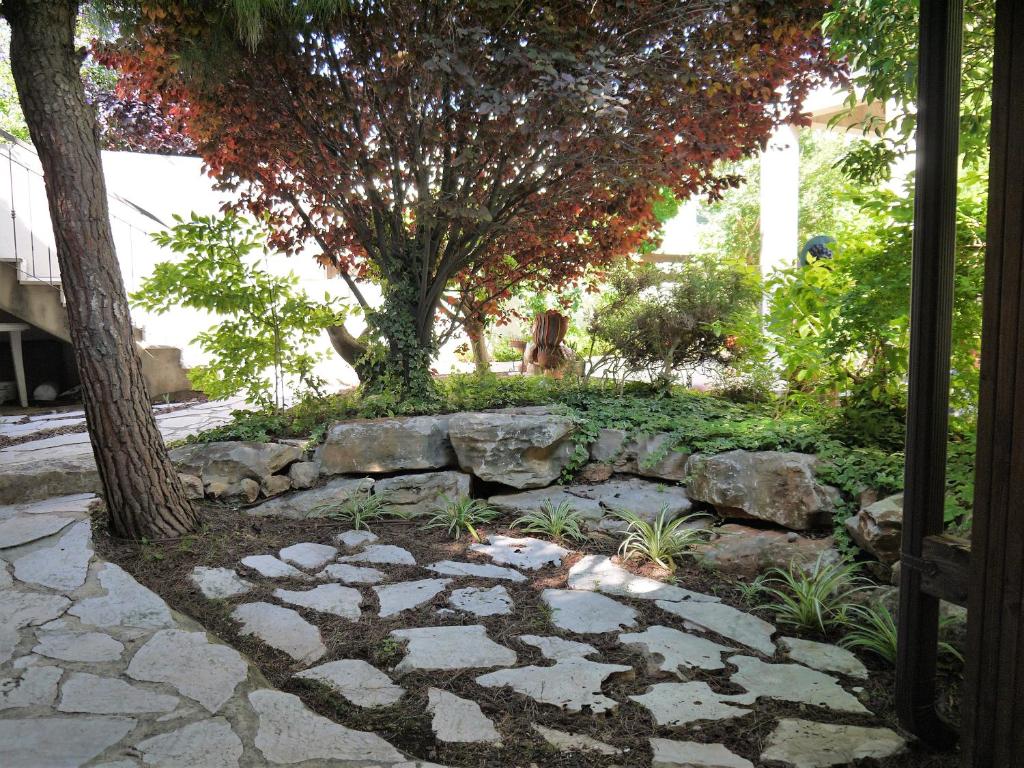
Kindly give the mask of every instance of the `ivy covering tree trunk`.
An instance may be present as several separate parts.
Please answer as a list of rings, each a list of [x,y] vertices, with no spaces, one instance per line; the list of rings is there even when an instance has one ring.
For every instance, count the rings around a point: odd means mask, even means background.
[[[67,307],[71,338],[82,387],[88,429],[109,512],[113,534],[137,539],[174,537],[192,530],[197,517],[169,458],[151,411],[138,353],[133,340],[129,308],[113,243],[95,116],[87,104],[79,72],[82,56],[74,47],[74,29],[78,11],[78,0],[4,0],[0,10],[11,26],[12,71],[31,136],[43,166],[46,191]]]

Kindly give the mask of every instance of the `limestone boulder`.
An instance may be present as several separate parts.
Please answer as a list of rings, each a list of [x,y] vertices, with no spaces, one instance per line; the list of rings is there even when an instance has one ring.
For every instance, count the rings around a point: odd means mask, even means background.
[[[455,465],[455,456],[449,438],[449,416],[432,416],[401,417],[341,422],[331,425],[324,442],[316,451],[321,475],[373,473],[441,469]]]
[[[302,457],[302,452],[298,447],[279,443],[265,443],[245,441],[227,441],[223,442],[200,443],[179,447],[170,452],[171,459],[180,473],[200,477],[205,487],[213,484],[231,486],[237,485],[245,478],[259,483],[264,478],[277,473]]]
[[[818,482],[815,477],[817,457],[801,453],[769,451],[753,452],[735,450],[720,454],[691,456],[686,465],[688,495],[693,500],[711,504],[721,516],[729,518],[751,518],[770,521],[793,530],[805,530],[827,525],[836,506],[838,491]]]
[[[610,428],[599,429],[597,438],[590,448],[591,462],[611,466],[615,472],[633,474],[677,482],[683,481],[686,477],[685,466],[690,454],[674,450],[675,437],[668,433],[656,433],[652,435],[631,435],[625,430]]]
[[[654,521],[664,511],[671,520],[688,514],[693,506],[685,488],[638,478],[622,478],[599,484],[571,486],[567,488],[574,496],[595,501],[604,510],[605,521],[609,522],[608,516],[623,512],[633,512],[646,521]],[[619,522],[613,518],[610,522]]]
[[[519,516],[539,511],[549,504],[554,507],[567,502],[577,514],[589,524],[597,523],[607,513],[598,500],[574,494],[572,486],[553,486],[548,488],[528,490],[517,493],[496,495],[489,498],[488,503],[504,515]]]
[[[901,493],[877,501],[863,508],[857,514],[845,520],[845,526],[851,537],[860,547],[873,555],[886,565],[892,565],[900,559],[902,521],[903,517],[903,494]]]
[[[278,496],[249,509],[248,514],[256,516],[274,516],[301,519],[324,515],[324,505],[343,502],[352,497],[368,495],[374,486],[373,478],[363,478],[337,477],[332,479],[324,485],[318,488]]]
[[[538,407],[478,413],[463,413],[452,415],[449,424],[449,434],[460,468],[485,481],[499,483],[520,489],[541,488],[554,482],[568,464],[574,452],[572,437],[575,428],[570,419]]]
[[[699,562],[725,574],[747,577],[754,577],[774,567],[786,568],[793,562],[806,572],[812,570],[820,557],[823,563],[836,563],[840,558],[832,537],[810,538],[791,532],[774,529],[761,529],[735,524],[728,524],[715,529],[716,536],[713,540],[694,547],[693,554]]]
[[[374,487],[374,494],[385,495],[388,505],[412,516],[417,516],[429,513],[446,501],[457,501],[470,496],[470,478],[467,474],[455,471],[444,471],[409,475],[403,475],[377,480]]]
[[[179,478],[184,488],[187,498],[194,500],[204,498],[204,486],[201,478],[195,475],[179,474]]]

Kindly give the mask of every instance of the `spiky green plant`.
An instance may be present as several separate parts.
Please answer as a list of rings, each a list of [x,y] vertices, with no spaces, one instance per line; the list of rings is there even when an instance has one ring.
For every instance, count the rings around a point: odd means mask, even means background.
[[[741,600],[749,605],[755,605],[760,597],[763,587],[764,575],[759,575],[749,582],[736,582],[735,588]]]
[[[865,588],[866,584],[857,574],[858,566],[854,563],[824,561],[824,555],[820,555],[812,569],[806,570],[792,560],[787,568],[774,568],[767,572],[761,586],[761,594],[769,598],[760,606],[774,612],[776,618],[780,623],[824,634],[844,623],[851,604],[850,599],[854,593]]]
[[[702,530],[686,526],[695,516],[682,517],[671,520],[667,507],[663,507],[653,522],[648,522],[632,511],[617,512],[615,516],[629,524],[619,548],[619,555],[625,559],[637,558],[650,561],[670,571],[675,571],[677,560],[695,543],[703,536]]]
[[[460,539],[463,533],[469,533],[474,540],[481,541],[476,529],[480,524],[492,521],[498,516],[498,512],[484,501],[477,499],[464,498],[453,501],[443,498],[441,504],[425,525],[426,528],[444,528],[449,536],[456,540]]]
[[[894,617],[886,606],[880,603],[873,605],[854,605],[849,607],[846,625],[848,629],[847,634],[838,642],[842,647],[860,650],[876,656],[891,665],[895,665],[897,652],[897,625]]]
[[[312,508],[307,515],[311,517],[325,517],[350,524],[354,530],[369,529],[368,523],[382,519],[391,513],[390,506],[387,494],[368,494],[358,493],[340,500],[328,502]]]
[[[534,533],[545,534],[556,539],[566,539],[581,541],[586,539],[586,535],[583,530],[584,520],[568,501],[563,501],[556,505],[547,499],[542,505],[540,509],[528,513],[518,518],[512,522],[510,527],[520,529],[528,533]]]

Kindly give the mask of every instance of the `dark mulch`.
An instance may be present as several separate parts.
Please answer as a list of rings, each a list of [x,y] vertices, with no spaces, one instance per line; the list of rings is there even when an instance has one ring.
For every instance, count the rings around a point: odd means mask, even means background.
[[[628,699],[654,683],[677,678],[646,670],[641,656],[620,646],[612,636],[576,637],[600,648],[602,661],[635,666],[637,675],[607,680],[603,691],[621,703],[616,711],[602,715],[567,713],[504,690],[481,688],[473,680],[485,670],[406,675],[398,681],[409,693],[395,706],[368,710],[356,707],[319,685],[290,678],[301,667],[253,638],[239,636],[230,615],[237,602],[268,600],[274,588],[309,588],[309,583],[253,578],[258,588],[246,595],[226,601],[206,600],[186,577],[196,565],[237,567],[245,555],[275,553],[285,546],[304,541],[330,544],[344,526],[326,519],[297,521],[249,517],[236,508],[205,504],[202,532],[175,542],[136,543],[110,539],[103,524],[95,525],[97,550],[165,598],[174,609],[190,616],[250,657],[274,686],[299,695],[310,708],[349,727],[373,730],[403,750],[422,759],[471,768],[503,768],[534,765],[543,768],[589,768],[649,765],[649,736],[704,742],[720,742],[755,763],[777,719],[789,716],[832,722],[897,725],[891,697],[895,679],[891,670],[867,658],[872,675],[864,685],[863,701],[879,717],[838,715],[827,710],[761,699],[745,717],[675,729],[657,727],[646,710]],[[548,612],[538,597],[545,587],[562,587],[575,555],[557,571],[548,567],[523,584],[504,583],[515,603],[513,615],[489,617],[437,616],[436,609],[445,605],[445,594],[418,609],[385,619],[376,618],[376,596],[370,587],[362,587],[364,615],[358,623],[298,608],[306,619],[319,626],[329,653],[322,659],[360,658],[389,671],[404,653],[388,634],[391,630],[416,626],[484,623],[491,638],[517,651],[520,664],[547,664],[537,650],[516,640],[522,634],[558,634],[548,622]],[[478,702],[506,738],[501,747],[440,745],[434,740],[426,707],[427,689],[433,685]],[[470,541],[450,541],[438,530],[424,530],[413,523],[391,522],[372,526],[383,542],[408,548],[422,565],[442,559],[490,561],[466,551]],[[590,753],[559,753],[531,729],[531,723],[588,735],[627,751],[620,757],[603,757]],[[748,611],[733,583],[693,565],[681,567],[675,576],[680,586],[720,596],[726,602]],[[955,753],[937,753],[916,745],[909,754],[882,762],[864,760],[860,765],[881,768],[953,768],[959,759]],[[645,601],[631,601],[640,614],[637,632],[654,623],[681,628],[681,621]],[[722,692],[741,692],[728,681],[728,671],[697,671],[690,674]],[[433,574],[415,567],[374,566],[388,572],[391,580],[424,578]],[[614,540],[599,536],[580,548],[587,553],[614,553]],[[472,578],[456,578],[452,588],[480,583]],[[485,533],[507,532],[501,524],[490,526]],[[955,699],[955,687],[949,686],[949,700]]]

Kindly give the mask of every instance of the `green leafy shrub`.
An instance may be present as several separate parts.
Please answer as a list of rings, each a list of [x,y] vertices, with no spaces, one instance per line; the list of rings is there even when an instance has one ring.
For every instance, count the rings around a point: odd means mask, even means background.
[[[391,514],[389,501],[386,494],[368,494],[358,493],[339,501],[333,501],[315,507],[309,511],[309,517],[325,517],[349,524],[354,530],[369,529],[369,523],[383,519]]]
[[[193,386],[214,398],[224,398],[242,392],[250,402],[269,407],[282,407],[288,389],[318,389],[320,385],[312,373],[316,358],[308,348],[325,327],[343,322],[345,310],[338,300],[325,296],[323,302],[315,302],[299,289],[295,275],[275,276],[261,266],[267,235],[261,228],[233,214],[202,216],[193,213],[188,221],[175,215],[176,226],[153,236],[156,243],[184,257],[178,262],[160,262],[131,297],[134,305],[163,315],[181,306],[205,310],[223,318],[209,330],[199,334],[194,341],[213,358],[211,364],[193,367],[188,373]]]
[[[480,525],[494,520],[500,513],[480,499],[463,498],[455,501],[445,500],[438,510],[428,521],[425,527],[429,529],[434,528],[444,528],[449,537],[459,540],[464,533],[468,533],[474,540],[481,541],[476,528]]]
[[[897,648],[897,624],[892,614],[884,604],[864,605],[849,606],[846,626],[848,630],[839,643],[842,647],[864,651],[874,655],[892,666],[896,664]]]
[[[652,562],[669,571],[674,571],[678,560],[704,535],[701,530],[686,526],[694,516],[670,519],[666,508],[663,508],[653,522],[648,522],[633,512],[627,510],[615,514],[629,525],[619,548],[619,553],[625,560],[636,558]]]
[[[609,345],[626,365],[627,373],[645,373],[663,393],[669,391],[677,372],[709,362],[727,362],[737,353],[736,339],[730,336],[729,327],[743,316],[756,312],[759,293],[756,276],[744,263],[723,260],[716,256],[694,256],[672,271],[660,270],[650,265],[631,265],[610,274],[610,289],[593,312],[589,330],[596,339]]]
[[[846,622],[848,613],[851,608],[851,595],[866,587],[857,575],[858,565],[854,563],[826,563],[820,555],[815,566],[808,571],[793,562],[786,569],[776,568],[770,570],[760,584],[760,592],[765,601],[761,606],[772,611],[778,622],[809,631],[825,634]]]
[[[554,538],[581,541],[587,539],[583,529],[584,520],[568,501],[564,501],[556,505],[549,501],[545,501],[540,510],[533,511],[518,518],[512,522],[510,527],[520,529],[528,533],[536,533],[545,534]]]

